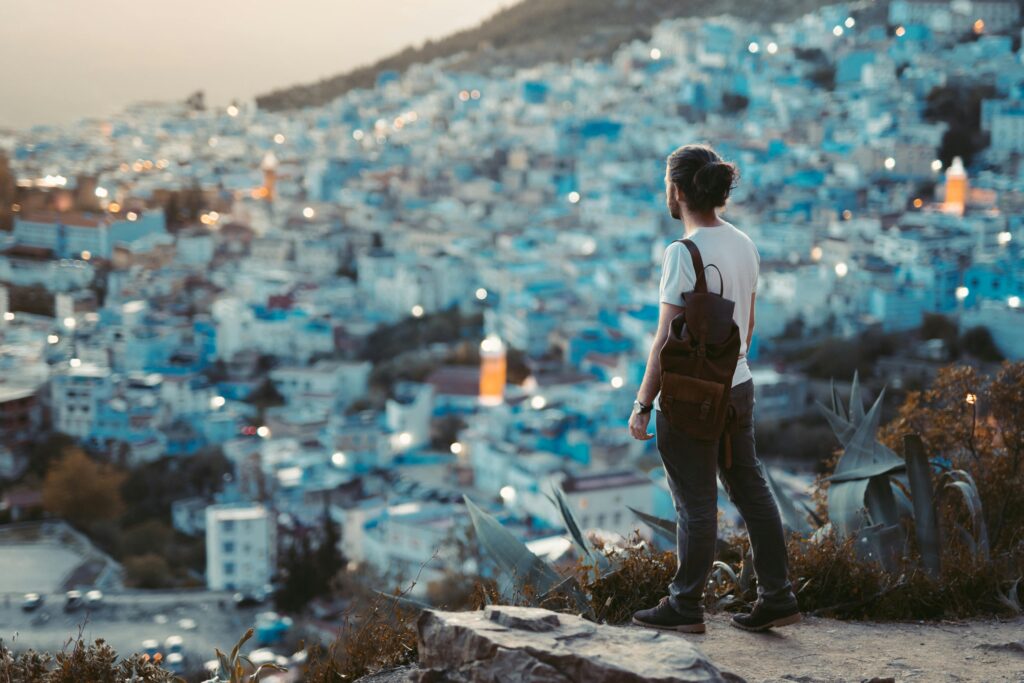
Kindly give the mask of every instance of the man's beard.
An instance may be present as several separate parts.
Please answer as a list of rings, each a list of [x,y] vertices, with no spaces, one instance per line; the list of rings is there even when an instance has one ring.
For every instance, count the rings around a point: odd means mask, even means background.
[[[679,202],[669,199],[667,203],[670,214],[672,218],[677,220],[681,219],[681,213],[680,209]]]

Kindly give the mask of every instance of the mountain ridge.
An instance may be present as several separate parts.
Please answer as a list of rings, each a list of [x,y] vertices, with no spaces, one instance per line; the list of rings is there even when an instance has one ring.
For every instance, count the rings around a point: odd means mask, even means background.
[[[778,3],[760,3],[747,0],[723,0],[713,3],[701,3],[690,0],[523,0],[497,12],[474,27],[458,31],[436,41],[428,40],[420,47],[411,46],[374,62],[316,82],[280,88],[254,98],[261,109],[276,111],[325,104],[352,89],[373,86],[379,72],[392,70],[401,72],[414,64],[465,53],[465,57],[454,67],[488,71],[499,64],[525,67],[549,61],[567,62],[575,58],[590,59],[608,56],[621,45],[635,39],[649,39],[651,28],[661,20],[680,17],[732,14],[752,20],[778,21],[805,13],[825,4],[828,0],[783,0]]]

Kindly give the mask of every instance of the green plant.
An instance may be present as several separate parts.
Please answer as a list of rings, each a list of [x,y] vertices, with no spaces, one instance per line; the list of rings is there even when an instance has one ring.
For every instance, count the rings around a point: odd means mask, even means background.
[[[464,499],[478,540],[509,580],[500,590],[500,594],[507,599],[528,604],[539,604],[563,596],[570,599],[582,615],[593,617],[593,611],[586,596],[573,576],[564,577],[530,550],[495,518],[480,508],[464,495]]]

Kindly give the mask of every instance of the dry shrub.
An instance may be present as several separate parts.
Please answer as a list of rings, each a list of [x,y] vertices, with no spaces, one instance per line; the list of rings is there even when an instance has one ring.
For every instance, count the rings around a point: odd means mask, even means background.
[[[613,624],[629,622],[634,611],[654,606],[667,592],[667,587],[676,570],[677,562],[674,552],[657,550],[635,531],[624,547],[603,546],[598,550],[614,564],[614,569],[600,575],[589,565],[579,562],[572,573],[588,595],[591,606],[598,621]]]
[[[369,674],[415,662],[417,654],[416,610],[404,607],[400,605],[401,590],[390,594],[381,594],[367,604],[346,611],[344,622],[336,637],[327,647],[315,646],[310,649],[310,657],[303,680],[318,683],[336,683],[340,681],[352,681]]]
[[[0,680],[4,683],[80,683],[86,681],[93,683],[119,683],[123,681],[133,681],[137,683],[168,683],[177,679],[169,672],[163,669],[146,655],[134,655],[120,660],[115,651],[103,640],[99,639],[90,644],[85,642],[80,631],[77,638],[69,641],[64,650],[54,655],[36,652],[32,650],[15,654],[0,641]]]
[[[1001,577],[993,563],[976,562],[963,548],[952,546],[943,554],[943,568],[940,576],[934,580],[923,571],[916,555],[911,551],[896,572],[886,572],[876,563],[858,557],[854,538],[839,539],[834,533],[828,533],[818,543],[792,535],[788,543],[791,577],[802,611],[818,615],[849,619],[904,620],[958,618],[982,615],[1012,615],[1013,611],[1006,602],[1011,592],[1019,588]]]

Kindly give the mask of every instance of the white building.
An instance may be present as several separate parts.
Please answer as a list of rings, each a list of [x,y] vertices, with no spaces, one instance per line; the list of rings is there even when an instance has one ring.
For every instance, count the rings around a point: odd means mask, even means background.
[[[322,360],[309,366],[293,365],[277,368],[270,372],[270,378],[276,389],[290,404],[311,404],[332,408],[338,405],[347,405],[367,392],[372,363],[365,361],[344,361]]]
[[[51,394],[54,430],[79,438],[86,438],[92,430],[98,415],[100,404],[110,398],[111,384],[111,373],[109,369],[89,363],[83,363],[76,367],[68,367],[64,370],[53,375],[51,382]]]
[[[228,590],[261,589],[269,583],[276,567],[276,536],[273,519],[269,510],[262,505],[244,504],[209,505],[206,510],[207,587],[211,590]]]
[[[398,434],[400,449],[416,447],[428,443],[430,438],[430,424],[434,406],[433,396],[434,394],[433,385],[424,383],[400,382],[394,387],[396,398],[386,400],[386,423],[389,429]]]

